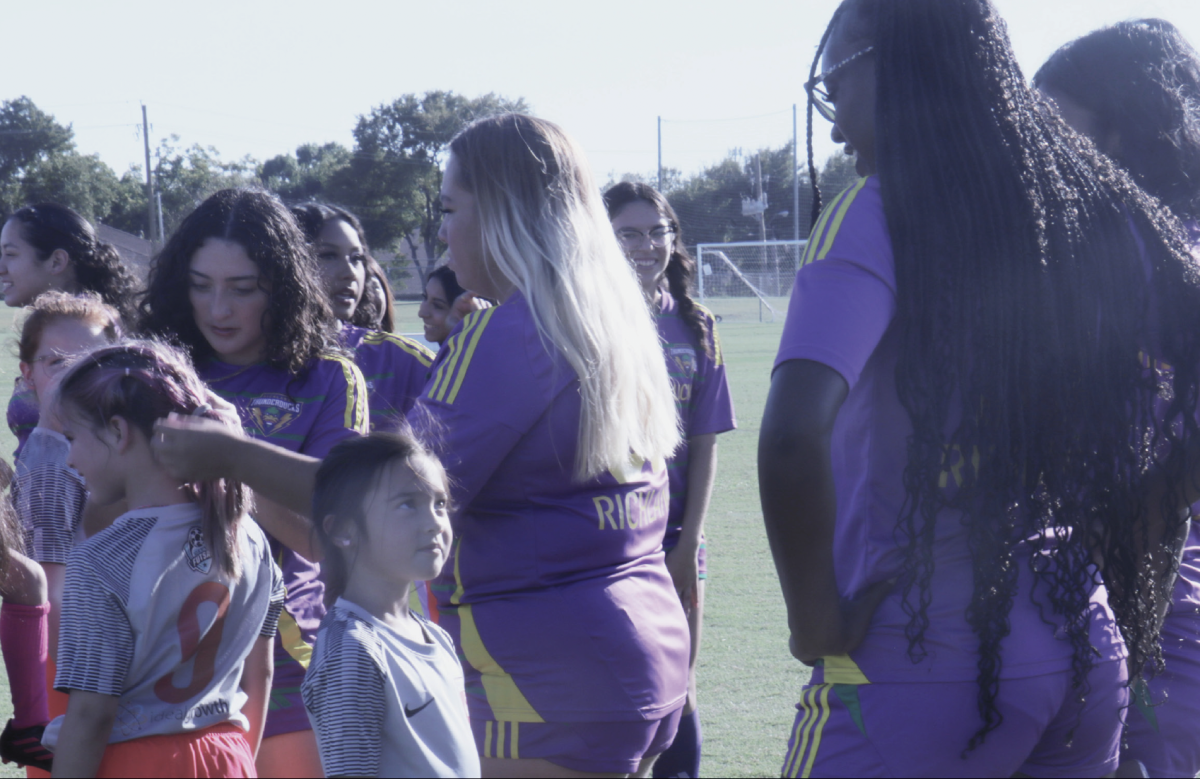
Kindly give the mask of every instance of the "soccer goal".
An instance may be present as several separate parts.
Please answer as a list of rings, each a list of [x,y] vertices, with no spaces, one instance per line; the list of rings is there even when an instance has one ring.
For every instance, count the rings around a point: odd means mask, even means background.
[[[775,322],[784,312],[807,240],[697,244],[696,251],[698,269],[697,291],[702,302],[720,317],[752,318],[756,306],[760,322],[766,317]]]

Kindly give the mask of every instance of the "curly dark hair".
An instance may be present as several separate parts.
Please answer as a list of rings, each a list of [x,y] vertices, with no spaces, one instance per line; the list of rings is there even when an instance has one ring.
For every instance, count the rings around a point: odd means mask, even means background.
[[[966,619],[979,641],[978,707],[983,724],[968,746],[973,749],[1002,722],[996,700],[1023,544],[1037,591],[1062,623],[1073,650],[1072,685],[1082,696],[1094,658],[1089,636],[1089,604],[1098,560],[1135,669],[1162,667],[1153,595],[1162,585],[1139,556],[1150,540],[1148,525],[1149,473],[1163,474],[1169,486],[1161,508],[1171,508],[1186,477],[1185,448],[1195,439],[1200,359],[1200,276],[1178,219],[1135,186],[1132,179],[1069,128],[1027,84],[1012,55],[1004,24],[988,0],[845,0],[830,22],[810,71],[813,75],[831,35],[874,46],[876,164],[895,259],[899,355],[895,387],[913,426],[902,480],[907,497],[896,525],[905,560],[901,581],[911,659],[923,658],[934,564],[933,531],[946,512],[961,512],[974,569],[974,588]],[[956,449],[976,461],[953,493],[940,486],[948,459]],[[1142,349],[1175,368],[1162,393],[1143,363]]]
[[[349,321],[354,325],[374,330],[381,329],[386,332],[394,332],[394,297],[385,272],[371,253],[364,229],[359,219],[351,212],[339,206],[319,203],[305,203],[290,207],[291,212],[304,233],[309,244],[315,244],[326,224],[334,220],[339,220],[350,226],[355,232],[365,255],[365,283],[362,297]],[[383,301],[372,300],[369,294],[369,285],[372,278],[379,283],[383,296]]]
[[[56,250],[63,249],[70,258],[79,291],[97,293],[103,301],[117,310],[127,326],[136,320],[136,300],[140,287],[136,279],[125,266],[115,246],[99,240],[91,223],[69,207],[54,203],[41,203],[24,207],[13,213],[8,219],[20,225],[22,237],[34,248],[40,260],[44,261]]]
[[[320,353],[337,349],[338,323],[325,299],[309,247],[287,208],[272,194],[258,189],[226,189],[212,195],[186,217],[152,262],[148,288],[141,302],[139,329],[143,334],[175,340],[190,350],[193,360],[200,362],[215,355],[196,323],[189,296],[191,258],[211,237],[240,244],[260,271],[260,287],[270,294],[262,328],[266,336],[266,363],[297,375]]]
[[[1115,136],[1115,147],[1109,151],[1116,162],[1130,172],[1141,187],[1164,202],[1181,218],[1200,218],[1200,57],[1175,26],[1159,18],[1123,22],[1093,32],[1059,48],[1036,73],[1033,84],[1061,93],[1095,115],[1099,137]]]
[[[692,295],[696,264],[686,249],[680,221],[666,197],[645,183],[620,182],[609,188],[604,194],[604,200],[609,219],[613,219],[629,204],[636,201],[643,201],[654,207],[659,214],[666,219],[673,233],[672,251],[665,273],[670,293],[678,303],[681,317],[696,337],[703,351],[709,356],[713,356],[709,342],[710,335],[703,310],[697,307]]]

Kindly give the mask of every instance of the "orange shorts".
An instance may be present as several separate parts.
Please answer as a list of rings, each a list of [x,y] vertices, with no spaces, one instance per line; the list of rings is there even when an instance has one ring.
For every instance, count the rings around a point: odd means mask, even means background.
[[[106,746],[96,777],[256,777],[255,760],[244,731],[229,722],[198,731],[187,733],[149,736]]]

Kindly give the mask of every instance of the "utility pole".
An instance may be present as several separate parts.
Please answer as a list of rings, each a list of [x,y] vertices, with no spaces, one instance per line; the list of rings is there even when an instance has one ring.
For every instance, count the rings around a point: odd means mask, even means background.
[[[801,240],[800,230],[799,187],[797,111],[797,105],[793,103],[793,162],[792,166],[793,176],[793,206],[792,210],[794,231],[794,241]]]
[[[151,241],[155,242],[155,201],[150,160],[150,149],[148,129],[147,107],[142,103],[144,149],[145,153],[146,175],[146,192],[148,212],[148,231]],[[157,239],[161,241],[161,234]]]
[[[765,245],[767,238],[766,236],[765,217],[766,206],[763,194],[763,176],[761,166],[761,154],[755,154],[755,160],[756,182],[756,197],[761,209],[758,215],[760,223],[761,240]]]
[[[657,117],[658,151],[657,184],[657,189],[662,193],[663,187],[662,149],[661,116]]]

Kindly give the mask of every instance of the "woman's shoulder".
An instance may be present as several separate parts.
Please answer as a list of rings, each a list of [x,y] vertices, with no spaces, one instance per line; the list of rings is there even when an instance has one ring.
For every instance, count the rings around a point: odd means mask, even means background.
[[[894,260],[880,183],[877,176],[862,177],[844,190],[823,209],[811,232],[801,258],[801,268],[825,260],[843,260],[858,265],[887,280],[894,279]]]
[[[363,330],[357,337],[353,348],[357,354],[374,353],[388,360],[415,360],[427,367],[433,362],[434,353],[417,341],[402,335],[380,331]]]

